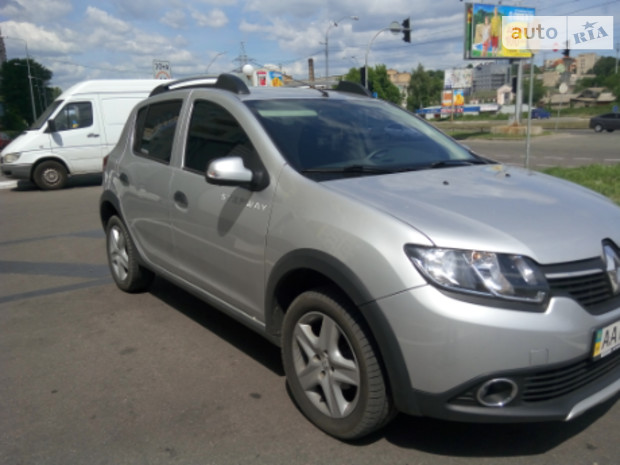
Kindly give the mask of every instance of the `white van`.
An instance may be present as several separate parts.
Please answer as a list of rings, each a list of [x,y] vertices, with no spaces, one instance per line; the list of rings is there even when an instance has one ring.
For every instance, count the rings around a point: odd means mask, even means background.
[[[108,154],[117,142],[129,113],[136,104],[148,96],[153,89],[165,81],[159,80],[92,80],[79,83],[62,93],[28,129],[8,145],[1,153],[1,172],[9,178],[31,180],[40,188],[46,190],[59,189],[65,186],[68,176],[102,172],[102,158]]]

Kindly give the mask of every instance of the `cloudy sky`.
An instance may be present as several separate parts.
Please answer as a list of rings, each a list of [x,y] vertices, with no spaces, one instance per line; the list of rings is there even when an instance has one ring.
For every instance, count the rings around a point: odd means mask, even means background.
[[[0,29],[5,39],[8,58],[25,58],[26,42],[30,56],[55,73],[51,84],[65,89],[73,83],[89,78],[150,78],[153,74],[153,60],[165,60],[171,63],[173,77],[177,78],[200,74],[226,72],[238,67],[243,53],[254,65],[275,64],[298,79],[308,78],[308,58],[314,58],[316,77],[325,75],[325,37],[329,37],[329,74],[345,73],[349,68],[363,65],[370,41],[369,66],[383,64],[400,71],[411,71],[421,62],[426,69],[442,69],[466,66],[463,56],[464,4],[458,0],[193,0],[0,0]],[[504,4],[536,8],[537,15],[602,15],[614,17],[614,44],[620,42],[620,0],[504,0]],[[378,31],[411,16],[412,44],[405,43],[400,35],[383,32],[372,41]],[[615,56],[616,50],[600,50],[598,54]],[[549,50],[544,57],[553,58],[555,53]],[[499,3],[491,0],[482,3]]]

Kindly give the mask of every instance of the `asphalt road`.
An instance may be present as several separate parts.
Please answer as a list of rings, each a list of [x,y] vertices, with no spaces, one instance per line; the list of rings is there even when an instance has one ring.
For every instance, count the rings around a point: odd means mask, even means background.
[[[532,137],[530,145],[529,167],[537,169],[555,166],[564,166],[571,167],[592,164],[614,164],[620,162],[620,131],[606,132],[598,134],[591,130],[566,130],[549,135]],[[527,153],[525,140],[496,140],[473,139],[461,141],[476,152],[501,162],[522,166],[526,166]]]
[[[149,293],[130,295],[117,290],[109,275],[97,207],[100,190],[96,179],[83,179],[64,191],[40,192],[23,183],[18,189],[0,189],[0,465],[143,465],[173,464],[194,465],[221,464],[366,464],[613,465],[619,463],[620,402],[612,400],[570,423],[503,425],[470,425],[400,416],[384,430],[358,443],[343,443],[321,433],[302,417],[288,395],[278,350],[255,334],[163,280],[157,280]],[[595,135],[597,143],[606,139],[620,143],[620,133]],[[481,141],[480,152],[494,145]]]

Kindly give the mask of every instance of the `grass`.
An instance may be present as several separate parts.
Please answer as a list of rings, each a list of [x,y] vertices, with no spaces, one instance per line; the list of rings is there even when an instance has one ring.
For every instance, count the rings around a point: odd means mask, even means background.
[[[579,167],[564,168],[560,167],[549,168],[542,170],[545,173],[571,181],[593,190],[609,198],[620,206],[620,164],[614,165],[591,165]]]

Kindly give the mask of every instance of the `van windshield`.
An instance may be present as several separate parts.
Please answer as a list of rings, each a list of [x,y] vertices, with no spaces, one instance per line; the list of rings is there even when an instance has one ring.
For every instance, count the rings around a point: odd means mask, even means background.
[[[57,100],[50,104],[46,109],[36,120],[29,128],[28,130],[37,130],[41,128],[49,118],[49,116],[64,102],[61,100]]]

